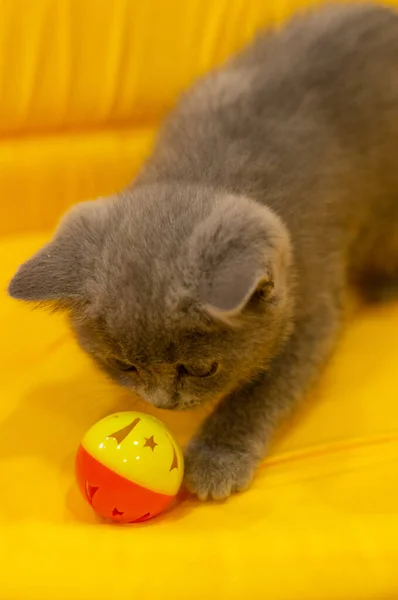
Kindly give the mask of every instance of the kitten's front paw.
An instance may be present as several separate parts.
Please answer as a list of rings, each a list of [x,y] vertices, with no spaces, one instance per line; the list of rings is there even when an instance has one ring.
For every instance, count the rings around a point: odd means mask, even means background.
[[[191,441],[185,453],[185,484],[188,490],[196,494],[201,501],[210,498],[217,500],[226,498],[234,492],[241,491],[247,488],[251,481],[258,461],[251,453],[240,450],[236,450],[217,444],[211,445],[199,439]]]

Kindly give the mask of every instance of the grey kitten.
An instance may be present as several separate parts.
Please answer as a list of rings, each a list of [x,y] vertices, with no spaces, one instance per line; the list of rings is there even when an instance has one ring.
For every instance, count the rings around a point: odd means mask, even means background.
[[[14,298],[51,303],[67,311],[80,344],[112,378],[160,408],[185,409],[217,397],[219,403],[186,450],[186,483],[201,498],[222,498],[248,485],[279,419],[305,394],[319,375],[339,337],[349,285],[369,280],[395,278],[398,271],[398,17],[394,10],[370,5],[333,6],[293,19],[283,30],[266,34],[223,67],[201,80],[182,100],[165,125],[153,153],[132,186],[117,196],[77,205],[63,220],[53,240],[18,270],[8,289]]]

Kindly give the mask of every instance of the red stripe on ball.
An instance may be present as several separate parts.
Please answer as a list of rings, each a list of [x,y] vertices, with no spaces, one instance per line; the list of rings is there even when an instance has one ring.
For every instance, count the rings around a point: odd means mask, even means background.
[[[158,493],[141,486],[119,475],[98,461],[81,445],[76,455],[76,477],[81,493],[97,514],[105,518],[122,523],[142,522],[155,516],[164,510],[175,497]],[[95,493],[88,495],[87,491],[95,489]]]

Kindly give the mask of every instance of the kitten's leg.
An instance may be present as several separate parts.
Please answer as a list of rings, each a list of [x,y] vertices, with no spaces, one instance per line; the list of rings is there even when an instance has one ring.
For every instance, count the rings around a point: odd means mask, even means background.
[[[223,400],[205,422],[196,436],[187,447],[186,456],[185,482],[189,490],[197,494],[200,499],[212,498],[219,499],[229,496],[232,492],[241,490],[248,486],[257,466],[264,454],[267,444],[276,425],[295,403],[303,397],[322,369],[334,346],[340,327],[340,312],[337,301],[331,301],[317,309],[314,313],[298,323],[291,337],[280,354],[275,359],[269,371],[265,372],[255,381],[235,391]]]

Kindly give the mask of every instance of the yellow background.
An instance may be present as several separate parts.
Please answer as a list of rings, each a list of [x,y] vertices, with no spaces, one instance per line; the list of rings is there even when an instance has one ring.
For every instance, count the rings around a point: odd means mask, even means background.
[[[85,431],[98,419],[116,410],[148,408],[107,382],[78,349],[61,315],[51,316],[6,299],[5,288],[16,267],[45,241],[61,213],[72,203],[119,189],[131,179],[150,148],[159,121],[184,86],[243,44],[263,24],[278,23],[307,1],[293,0],[0,0],[0,274],[3,293],[0,299],[0,347],[1,389],[0,416],[0,596],[1,600],[152,599],[240,598],[279,600],[398,599],[398,304],[360,311],[352,321],[324,378],[295,419],[281,430],[250,491],[219,504],[189,500],[155,521],[131,527],[108,526],[97,521],[74,484],[73,464],[75,451]],[[183,444],[189,438],[204,412],[181,414],[156,413]]]

